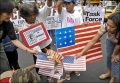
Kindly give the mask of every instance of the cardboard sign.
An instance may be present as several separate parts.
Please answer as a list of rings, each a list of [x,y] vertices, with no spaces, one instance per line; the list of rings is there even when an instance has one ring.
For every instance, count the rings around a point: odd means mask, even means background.
[[[84,21],[90,22],[93,21],[100,21],[102,24],[104,22],[104,18],[105,10],[103,7],[95,6],[89,6],[91,7],[85,6],[85,11],[87,11],[86,15],[84,15]]]
[[[64,37],[61,35],[59,34],[64,34],[65,36],[67,32],[68,33],[71,32],[68,28],[70,27],[66,27],[66,32],[65,34],[65,32],[64,28],[59,29],[55,31],[55,35],[57,40],[56,43],[57,44],[62,45],[62,47],[58,48],[57,46],[57,52],[62,55],[65,56],[71,55],[75,55],[79,53],[85,46],[86,44],[87,46],[88,41],[89,43],[91,39],[92,41],[92,39],[98,31],[99,28],[100,30],[101,24],[100,22],[89,22],[87,26],[86,27],[82,25],[73,26],[74,28],[75,34],[75,43],[71,45],[68,43],[72,42],[71,43],[73,42],[70,40],[69,41],[67,37],[73,37],[74,35],[71,34],[65,37]],[[102,41],[98,40],[95,45],[91,46],[93,47],[82,56],[85,56],[86,58],[87,65],[88,64],[98,61],[102,60],[103,56],[102,55],[101,42]],[[61,31],[61,33],[58,33],[58,31]],[[67,47],[66,45],[67,43]]]
[[[24,43],[27,47],[32,48],[36,46],[41,44],[50,39],[46,29],[43,23],[38,23],[38,24],[31,26],[30,27],[25,29],[21,31],[20,32],[21,37]]]
[[[13,24],[13,26],[18,28],[19,30],[21,28],[23,23],[24,23],[25,20],[21,17],[20,16],[18,11],[17,11],[13,13],[11,18],[10,19],[10,20]]]
[[[61,21],[59,17],[57,16],[48,16],[46,20],[46,24],[47,30],[49,30],[61,28]]]

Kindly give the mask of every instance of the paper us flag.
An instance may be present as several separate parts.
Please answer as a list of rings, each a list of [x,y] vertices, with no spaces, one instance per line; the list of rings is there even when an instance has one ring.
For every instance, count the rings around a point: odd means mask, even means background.
[[[56,63],[52,60],[50,60],[48,59],[46,54],[44,53],[38,53],[38,54],[35,67],[44,69],[45,68],[50,69],[54,69],[54,65]]]
[[[69,63],[63,63],[64,67],[64,70],[67,71],[86,71],[86,57],[84,56],[79,57],[81,58],[75,59],[74,58],[74,63],[73,64]]]
[[[61,79],[60,78],[63,74],[63,64],[58,64],[57,67],[57,71],[60,73],[54,73],[54,69],[46,69],[48,68],[44,69],[39,69],[39,72],[38,73],[43,75],[52,77],[57,79]]]
[[[99,22],[91,22],[93,23],[89,23],[85,28],[83,25],[81,25],[70,27],[59,29],[58,28],[55,32],[56,36],[56,40],[57,48],[58,53],[62,54],[63,56],[76,54],[81,51],[90,40],[94,37],[98,30],[101,26],[101,23]],[[95,62],[100,60],[104,57],[102,55],[101,44],[100,40],[87,52],[86,52],[84,56],[86,56],[86,62],[89,63]]]

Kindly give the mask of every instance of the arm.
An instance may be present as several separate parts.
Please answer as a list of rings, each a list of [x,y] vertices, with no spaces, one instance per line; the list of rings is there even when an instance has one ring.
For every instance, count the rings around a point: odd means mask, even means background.
[[[14,45],[27,52],[32,54],[37,55],[37,52],[28,48],[21,43],[21,42],[16,39],[17,40],[11,40]]]
[[[47,0],[47,6],[50,7],[52,6],[52,0]]]
[[[87,12],[85,10],[83,6],[82,8],[83,13],[85,16]]]
[[[47,0],[47,4],[45,4],[45,6],[39,10],[39,14],[40,12],[39,16],[45,23],[47,16],[49,16],[50,13],[52,8],[52,0]]]
[[[120,59],[118,55],[120,52],[120,45],[117,45],[115,48],[115,49],[112,55],[112,61],[116,62],[120,61]]]
[[[120,51],[120,45],[117,45],[113,53],[113,55],[118,55]]]
[[[86,12],[83,6],[83,2],[81,1],[80,0],[81,7],[84,15],[86,15]]]
[[[32,65],[25,67],[25,69],[32,70],[35,68],[35,65]]]
[[[101,36],[98,32],[94,37],[85,47],[81,52],[77,54],[77,58],[78,58],[82,55],[83,55],[96,43],[102,36],[102,34]]]
[[[57,5],[57,10],[60,15],[62,11],[62,7],[63,5],[62,4],[63,0],[58,0]]]

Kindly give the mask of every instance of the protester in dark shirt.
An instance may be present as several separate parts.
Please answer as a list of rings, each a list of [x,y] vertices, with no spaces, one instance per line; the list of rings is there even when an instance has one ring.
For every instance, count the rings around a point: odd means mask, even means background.
[[[10,69],[7,58],[1,43],[2,43],[2,39],[6,37],[6,35],[10,38],[13,44],[18,47],[25,51],[29,52],[27,53],[35,54],[36,56],[37,52],[26,47],[21,43],[18,41],[16,36],[12,22],[9,21],[12,14],[12,13],[14,6],[10,0],[0,0],[0,74]]]

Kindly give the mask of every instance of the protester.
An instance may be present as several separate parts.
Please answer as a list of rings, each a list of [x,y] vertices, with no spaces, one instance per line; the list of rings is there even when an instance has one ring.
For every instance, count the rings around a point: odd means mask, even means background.
[[[120,64],[120,62],[118,60],[120,56],[120,52],[119,48],[120,44],[118,40],[120,39],[120,25],[119,27],[120,21],[120,13],[115,13],[113,14],[110,16],[109,16],[107,21],[106,26],[102,26],[98,31],[98,32],[94,37],[85,47],[81,52],[77,54],[77,57],[81,57],[80,56],[85,54],[100,38],[106,33],[107,33],[108,37],[107,35],[106,42],[106,46],[107,62],[107,72],[104,74],[100,75],[99,79],[100,78],[101,79],[105,79],[109,77],[111,77],[110,83],[115,83],[116,76],[117,77],[119,77],[120,70],[119,72]],[[112,63],[111,58],[112,56],[114,60]],[[117,50],[117,55],[116,53]],[[115,55],[114,53],[115,51]],[[117,59],[117,63],[116,61]]]
[[[0,83],[40,83],[40,78],[38,74],[31,71],[33,68],[34,70],[34,67],[36,66],[32,65],[25,68],[19,69],[18,69],[14,71],[15,70],[10,70],[5,72],[0,75],[1,79],[0,77]]]
[[[84,8],[84,5],[83,5],[85,1],[84,0],[80,0],[80,4],[79,4],[73,8],[75,9],[73,10],[79,10],[77,11],[81,12],[83,19],[85,14],[86,16],[86,12]]]
[[[9,61],[10,69],[15,69],[15,70],[20,68],[18,61],[18,56],[17,47],[14,45],[12,43],[9,37],[7,35],[3,40],[2,42],[4,49],[5,52],[8,60]],[[18,32],[18,28],[16,27],[14,27],[14,29],[16,33],[17,38],[19,39],[19,34],[17,34]],[[18,12],[18,6],[15,6],[13,10],[13,11],[15,14],[17,10]]]
[[[74,10],[74,8],[76,4],[76,0],[58,0],[57,4],[57,8],[59,15],[60,18],[62,22],[62,28],[69,27],[82,24],[83,23],[83,19],[80,12],[76,10]],[[67,80],[70,80],[70,72],[67,72],[66,77],[67,75]],[[74,73],[78,76],[80,76],[80,73],[77,71]],[[63,7],[63,2],[65,7],[64,9]]]
[[[18,41],[16,36],[12,22],[10,22],[10,17],[11,17],[14,6],[11,2],[10,0],[0,0],[0,74],[10,69],[8,61],[2,45],[2,39],[6,37],[6,35],[11,39],[12,43],[16,46],[29,53],[33,54],[37,54],[38,53],[34,50],[32,50],[26,47],[21,43]]]
[[[30,65],[30,66],[20,69],[18,69],[14,71],[13,70],[7,71],[1,74],[0,76],[1,78],[0,79],[0,83],[41,83],[41,79],[39,75],[36,73],[32,71],[35,67],[35,65]],[[66,80],[64,79],[60,80],[57,80],[57,83],[62,83]]]
[[[48,15],[50,14],[51,10],[52,6],[51,8],[52,4],[52,0],[47,0],[47,4],[42,8],[38,10],[38,9],[34,3],[29,3],[31,2],[25,3],[21,6],[19,11],[21,16],[21,18],[22,16],[24,20],[25,18],[25,22],[23,24],[22,30],[26,28],[30,28],[29,27],[38,23],[43,22],[45,26],[45,21]],[[40,52],[42,48],[42,53],[43,51],[44,53],[44,50],[43,48],[47,47],[45,48],[50,48],[50,44],[52,40],[51,38],[39,46],[36,46],[32,49],[35,49],[39,51]],[[36,58],[37,57],[33,56],[34,60],[34,63],[36,63]],[[38,69],[36,69],[36,72],[38,72]]]

